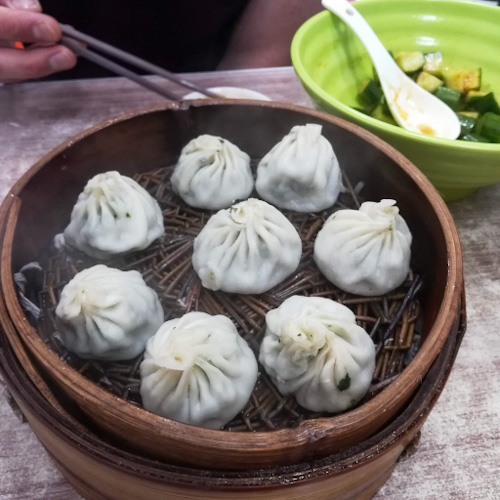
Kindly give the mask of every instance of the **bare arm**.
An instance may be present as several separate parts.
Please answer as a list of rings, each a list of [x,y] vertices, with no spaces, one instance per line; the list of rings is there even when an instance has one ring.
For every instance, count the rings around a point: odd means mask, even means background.
[[[244,68],[281,66],[290,64],[290,44],[294,34],[301,24],[311,16],[322,10],[320,0],[251,0],[242,15],[234,31],[227,49],[218,69],[239,69]]]
[[[61,35],[59,24],[52,18],[41,13],[41,7],[37,0],[0,0],[0,82],[9,82],[42,77],[55,72],[69,69],[75,65],[76,57],[69,49],[56,44]],[[27,50],[21,50],[14,48],[14,41],[26,42],[32,44]]]

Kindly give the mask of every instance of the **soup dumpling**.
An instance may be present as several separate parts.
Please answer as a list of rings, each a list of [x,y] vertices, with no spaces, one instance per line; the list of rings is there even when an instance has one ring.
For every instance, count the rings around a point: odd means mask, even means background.
[[[338,161],[330,143],[322,134],[322,125],[308,124],[303,126],[296,126],[277,144],[268,152],[260,162],[257,169],[256,190],[262,198],[275,206],[300,212],[317,212],[330,207],[335,203],[342,188],[342,179]]]
[[[250,157],[229,141],[220,137],[209,135],[201,135],[188,143],[183,149],[171,178],[172,188],[187,204],[194,207],[215,210],[229,207],[238,200],[246,199],[252,192],[254,185],[253,177],[250,167]]]
[[[140,368],[141,376],[140,390],[144,408],[150,411],[177,421],[212,429],[219,429],[235,417],[243,408],[250,397],[257,379],[257,362],[254,354],[244,339],[239,335],[235,326],[228,317],[221,315],[212,316],[203,312],[190,312],[181,317],[165,322],[154,336],[148,341],[143,361]]]
[[[284,395],[293,394],[300,405],[312,411],[341,412],[350,408],[363,398],[370,386],[375,366],[375,348],[371,339],[364,329],[356,324],[354,313],[347,307],[329,299],[317,297],[292,296],[284,301],[279,307],[266,313],[266,332],[261,345],[259,359],[279,391]]]
[[[156,200],[134,180],[115,171],[99,174],[90,179],[78,199],[72,211],[70,223],[64,231],[63,238],[56,236],[56,244],[65,243],[82,251],[89,256],[99,259],[108,259],[116,255],[145,249],[155,240],[164,234],[163,214]]]
[[[384,199],[379,202],[364,202],[358,210],[340,210],[332,214],[319,232],[314,245],[314,259],[320,270],[328,280],[343,290],[355,294],[367,296],[375,296],[384,294],[394,289],[403,283],[409,272],[412,236],[406,222],[400,215],[395,200]]]
[[[147,341],[157,330],[163,322],[164,313],[156,292],[147,285],[138,271],[122,271],[101,264],[81,271],[63,288],[56,310],[56,328],[58,336],[65,347],[82,358],[97,359],[106,361],[131,359],[143,352]]]
[[[279,210],[264,201],[252,198],[226,209],[218,212],[210,218],[195,240],[192,260],[193,266],[201,280],[204,287],[214,290],[220,290],[231,293],[254,294],[263,293],[278,284],[296,270],[300,262],[302,247],[300,236],[294,227]]]

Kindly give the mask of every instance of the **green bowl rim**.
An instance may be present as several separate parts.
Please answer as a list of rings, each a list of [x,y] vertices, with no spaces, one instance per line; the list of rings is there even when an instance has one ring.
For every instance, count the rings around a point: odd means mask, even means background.
[[[395,125],[389,124],[366,115],[346,105],[322,89],[309,75],[302,64],[299,52],[299,48],[304,37],[308,30],[324,17],[334,14],[326,9],[310,18],[299,28],[292,39],[291,50],[291,58],[294,69],[303,84],[315,92],[322,100],[335,107],[345,114],[341,117],[349,121],[349,116],[354,115],[359,121],[361,127],[365,124],[376,130],[392,134],[399,138],[423,144],[431,143],[436,146],[455,147],[460,150],[473,152],[478,151],[486,151],[491,152],[500,151],[500,144],[492,143],[476,143],[459,140],[442,139],[409,131]],[[498,13],[500,27],[500,7],[487,5],[469,1],[462,1],[461,7],[474,10],[483,9]],[[355,6],[365,3],[401,3],[401,0],[359,0],[351,3]],[[456,7],[456,0],[412,0],[412,3],[426,4],[430,1],[445,4]]]

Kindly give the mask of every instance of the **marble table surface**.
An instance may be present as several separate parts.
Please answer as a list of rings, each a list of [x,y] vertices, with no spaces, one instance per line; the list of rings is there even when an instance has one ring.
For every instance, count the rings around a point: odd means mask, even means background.
[[[429,500],[438,499],[477,500],[500,499],[500,249],[500,185],[479,189],[475,194],[463,200],[450,203],[449,207],[457,225],[463,247],[467,300],[468,328],[449,380],[438,402],[424,426],[417,452],[405,461],[400,462],[386,484],[374,497],[378,500]],[[66,139],[101,120],[126,111],[161,102],[162,98],[121,78],[19,84],[0,87],[0,201],[6,195],[15,181],[46,152]],[[22,422],[10,408],[5,388],[0,383],[0,500],[27,500],[36,499],[67,500],[80,498],[60,473],[27,424]],[[188,75],[191,79],[205,85],[237,85],[257,90],[276,100],[312,106],[291,67]],[[184,94],[181,88],[177,90],[179,97]]]

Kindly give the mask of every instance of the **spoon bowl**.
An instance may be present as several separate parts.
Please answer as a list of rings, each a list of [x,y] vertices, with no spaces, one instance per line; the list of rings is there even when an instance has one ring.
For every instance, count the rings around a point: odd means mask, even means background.
[[[346,0],[322,0],[322,5],[340,18],[353,30],[365,47],[377,72],[388,106],[396,122],[402,127],[409,131],[446,139],[457,139],[460,133],[460,125],[457,115],[444,102],[425,90],[408,77],[398,66],[375,33],[358,11]]]

